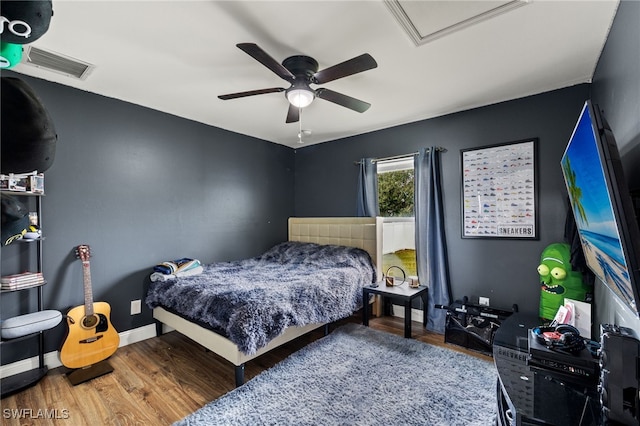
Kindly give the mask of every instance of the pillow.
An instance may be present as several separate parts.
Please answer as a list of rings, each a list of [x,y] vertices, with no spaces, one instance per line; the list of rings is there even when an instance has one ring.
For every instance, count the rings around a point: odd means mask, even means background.
[[[55,310],[45,310],[9,318],[3,321],[1,325],[1,337],[4,339],[11,339],[21,337],[33,333],[53,328],[61,322],[62,316],[60,312]]]

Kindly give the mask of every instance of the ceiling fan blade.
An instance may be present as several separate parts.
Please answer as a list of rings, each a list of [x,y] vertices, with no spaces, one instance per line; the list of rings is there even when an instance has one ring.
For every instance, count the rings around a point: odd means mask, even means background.
[[[264,89],[248,91],[229,94],[223,95],[218,96],[218,98],[223,100],[227,100],[251,96],[264,94],[282,92],[286,90],[283,88],[267,88],[269,89]]]
[[[358,112],[362,113],[368,110],[371,104],[349,96],[324,88],[316,89],[316,97],[329,101]]]
[[[371,55],[365,53],[359,56],[320,71],[314,74],[313,79],[313,83],[317,84],[321,84],[358,73],[377,67],[377,63]]]
[[[298,122],[299,120],[299,112],[300,112],[299,108],[289,103],[289,107],[286,120],[286,123]]]
[[[262,49],[254,43],[241,43],[236,46],[268,68],[277,75],[283,79],[290,82],[295,81],[295,76],[285,67],[274,59]]]

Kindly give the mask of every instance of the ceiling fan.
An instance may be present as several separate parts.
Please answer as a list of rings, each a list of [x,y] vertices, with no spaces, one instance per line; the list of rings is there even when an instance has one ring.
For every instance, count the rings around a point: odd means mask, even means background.
[[[286,123],[290,123],[299,121],[300,108],[306,107],[317,97],[337,104],[361,113],[367,110],[371,105],[364,101],[324,88],[311,89],[310,84],[322,84],[371,69],[376,68],[377,64],[371,55],[364,54],[325,69],[318,71],[318,62],[311,57],[300,55],[288,57],[280,64],[262,49],[254,43],[241,43],[236,46],[264,65],[277,75],[291,84],[289,88],[271,88],[241,92],[217,96],[223,100],[227,100],[250,96],[279,92],[284,92],[290,104],[287,116]]]

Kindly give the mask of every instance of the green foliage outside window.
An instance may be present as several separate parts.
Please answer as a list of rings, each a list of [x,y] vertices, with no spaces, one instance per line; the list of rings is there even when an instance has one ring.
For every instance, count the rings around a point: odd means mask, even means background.
[[[378,194],[380,215],[384,217],[410,217],[414,216],[414,169],[400,170],[387,172],[378,174]]]

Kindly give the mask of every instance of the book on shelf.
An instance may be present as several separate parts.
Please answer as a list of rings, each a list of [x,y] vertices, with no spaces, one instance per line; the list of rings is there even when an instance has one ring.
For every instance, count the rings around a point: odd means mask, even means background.
[[[0,277],[0,283],[14,283],[27,281],[35,279],[42,279],[43,277],[42,273],[38,272],[25,272],[21,273],[9,275]]]
[[[43,280],[43,281],[31,283],[13,284],[1,284],[0,286],[0,290],[5,291],[14,291],[43,285],[47,282]]]
[[[24,273],[2,276],[0,279],[0,288],[5,289],[9,289],[13,290],[24,287],[32,286],[44,283],[44,278],[41,272],[25,272]]]

